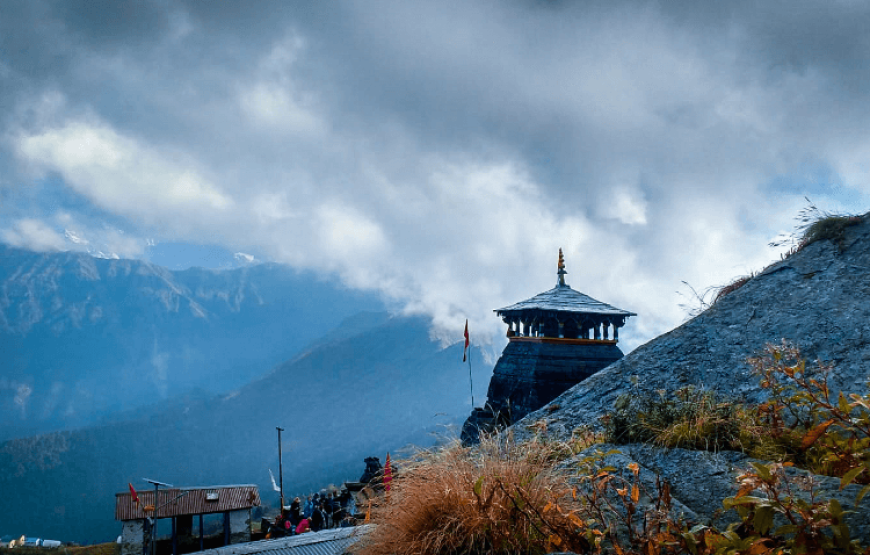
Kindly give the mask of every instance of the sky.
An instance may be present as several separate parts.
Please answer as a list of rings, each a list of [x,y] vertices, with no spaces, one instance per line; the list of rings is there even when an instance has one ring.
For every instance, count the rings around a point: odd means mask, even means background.
[[[376,294],[400,311],[430,316],[436,337],[460,339],[465,318],[478,341],[502,341],[505,328],[491,311],[555,286],[558,248],[564,249],[569,285],[601,301],[637,313],[619,333],[625,352],[684,322],[692,296],[777,261],[786,247],[769,247],[772,238],[794,230],[796,214],[809,203],[831,212],[860,214],[870,209],[870,32],[870,3],[854,1],[760,2],[363,1],[309,2],[57,1],[23,0],[3,3],[0,19],[0,243],[41,251],[73,250],[154,261],[175,269],[195,265],[217,268],[260,261],[283,262]]]

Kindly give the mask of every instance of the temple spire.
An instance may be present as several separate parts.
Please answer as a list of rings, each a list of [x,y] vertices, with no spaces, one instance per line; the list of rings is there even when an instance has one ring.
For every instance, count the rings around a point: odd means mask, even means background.
[[[558,267],[557,276],[558,274],[558,282],[557,286],[562,287],[569,287],[565,282],[565,278],[564,277],[567,272],[565,269],[564,259],[561,247],[559,250]]]

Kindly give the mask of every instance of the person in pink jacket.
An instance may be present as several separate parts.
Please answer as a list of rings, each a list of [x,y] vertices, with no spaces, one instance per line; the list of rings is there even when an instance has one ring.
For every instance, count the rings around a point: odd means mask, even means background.
[[[302,518],[296,528],[296,534],[299,534],[311,531],[309,524],[308,518]]]

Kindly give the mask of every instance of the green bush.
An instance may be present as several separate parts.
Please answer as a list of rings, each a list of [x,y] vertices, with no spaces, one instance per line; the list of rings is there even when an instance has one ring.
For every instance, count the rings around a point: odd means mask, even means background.
[[[620,396],[615,403],[615,410],[604,418],[606,441],[617,444],[623,444],[640,442],[651,443],[666,447],[678,447],[716,451],[727,449],[741,449],[745,440],[745,410],[742,405],[726,398],[722,398],[713,391],[689,386],[674,391],[670,396],[664,390],[653,396],[641,394],[636,390]]]

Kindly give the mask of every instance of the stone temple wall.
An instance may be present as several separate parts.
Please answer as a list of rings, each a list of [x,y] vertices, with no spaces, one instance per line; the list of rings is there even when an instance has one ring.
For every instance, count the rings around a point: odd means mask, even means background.
[[[473,428],[487,429],[492,422],[487,422],[495,417],[501,425],[509,425],[545,405],[570,388],[623,357],[622,351],[613,343],[583,344],[543,340],[513,340],[508,343],[496,365],[489,385],[487,405],[483,411],[475,410],[463,427],[463,441],[476,442],[477,434]]]
[[[623,357],[623,353],[616,345],[610,344],[581,345],[540,341],[511,341],[506,347],[495,367],[488,391],[488,403],[495,411],[509,412],[511,423],[541,407],[571,387]]]

